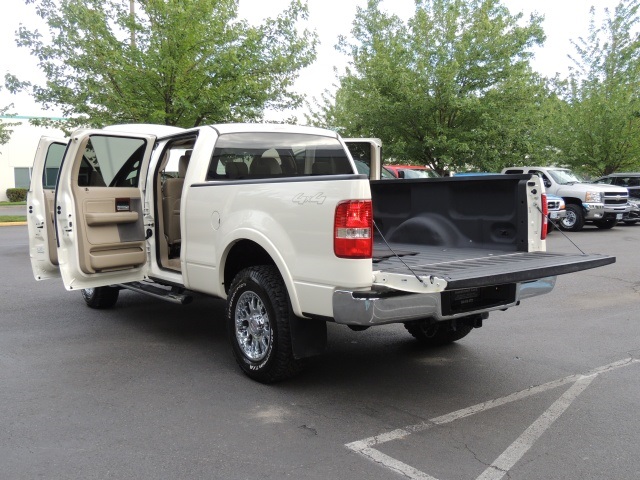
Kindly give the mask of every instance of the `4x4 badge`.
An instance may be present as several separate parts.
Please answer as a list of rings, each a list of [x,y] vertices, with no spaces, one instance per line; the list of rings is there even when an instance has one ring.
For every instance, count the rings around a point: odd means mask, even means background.
[[[326,198],[321,191],[312,196],[306,195],[302,193],[297,194],[293,199],[293,202],[303,205],[306,203],[312,203],[323,204]]]

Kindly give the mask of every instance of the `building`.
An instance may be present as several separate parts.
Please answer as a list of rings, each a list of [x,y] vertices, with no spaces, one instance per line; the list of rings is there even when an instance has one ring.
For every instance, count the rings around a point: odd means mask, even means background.
[[[30,125],[29,121],[34,118],[43,118],[41,117],[19,116],[0,116],[0,122],[19,124],[10,128],[13,132],[8,143],[0,146],[0,201],[7,201],[6,190],[10,188],[29,188],[31,177],[31,170],[40,137],[44,135],[65,138],[64,134],[61,130]]]

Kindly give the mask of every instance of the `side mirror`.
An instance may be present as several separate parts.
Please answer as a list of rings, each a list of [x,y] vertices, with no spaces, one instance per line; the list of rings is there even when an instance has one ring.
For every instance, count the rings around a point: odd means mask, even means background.
[[[398,177],[401,178],[405,178],[405,171],[403,170],[399,170],[398,173]]]

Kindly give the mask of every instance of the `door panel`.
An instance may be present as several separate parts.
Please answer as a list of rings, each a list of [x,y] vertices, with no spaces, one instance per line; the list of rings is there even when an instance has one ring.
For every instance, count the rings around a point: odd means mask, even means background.
[[[99,131],[86,131],[73,137],[62,168],[56,200],[56,218],[60,241],[59,251],[61,273],[67,289],[86,288],[141,280],[145,277],[147,256],[143,219],[142,180],[147,171],[148,163],[156,136]]]
[[[54,218],[54,209],[55,187],[57,177],[67,143],[65,139],[42,137],[39,143],[34,160],[31,183],[27,198],[27,217],[30,251],[30,256],[34,278],[38,280],[59,277],[58,259]]]
[[[80,260],[79,265],[82,272],[92,274],[106,270],[127,269],[139,267],[145,263],[145,243],[143,223],[142,204],[140,196],[140,191],[136,188],[119,188],[97,187],[92,189],[78,189],[75,200],[77,210],[85,220],[78,223],[77,232],[79,244]],[[117,205],[122,205],[125,198],[127,202],[129,211],[117,211]]]

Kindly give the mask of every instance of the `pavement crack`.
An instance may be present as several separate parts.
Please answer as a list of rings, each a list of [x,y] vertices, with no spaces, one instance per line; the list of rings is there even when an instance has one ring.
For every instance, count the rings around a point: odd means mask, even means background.
[[[491,464],[492,463],[487,463],[478,457],[478,455],[470,448],[468,444],[465,443],[464,445],[467,451],[471,453],[474,456],[475,460],[486,467],[491,467],[497,469],[495,470],[503,471],[496,467]]]

